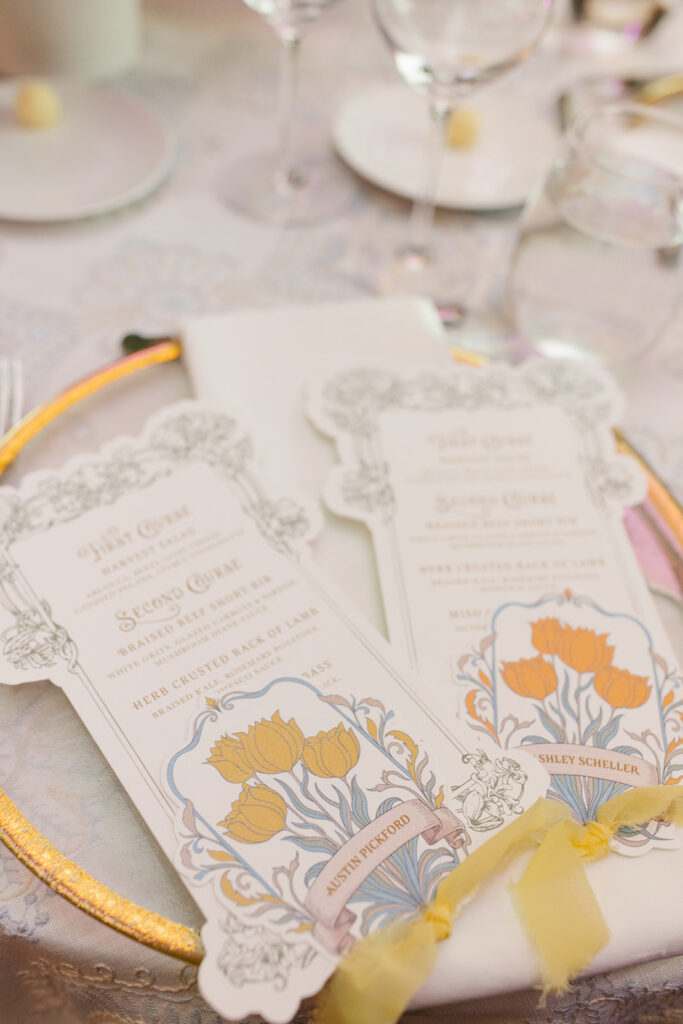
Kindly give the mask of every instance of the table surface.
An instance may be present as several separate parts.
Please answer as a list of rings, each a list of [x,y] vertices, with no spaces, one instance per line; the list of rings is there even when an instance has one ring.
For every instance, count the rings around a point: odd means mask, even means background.
[[[31,406],[117,356],[120,338],[131,330],[153,335],[173,333],[181,320],[193,314],[238,308],[365,296],[406,230],[409,204],[353,177],[354,203],[346,216],[314,227],[290,229],[256,223],[232,213],[219,199],[221,172],[235,157],[275,141],[278,46],[270,29],[238,0],[156,0],[145,8],[145,52],[136,70],[118,83],[156,108],[173,126],[179,142],[175,171],[155,194],[127,209],[96,219],[59,225],[0,224],[0,354],[20,356],[27,372],[27,400]],[[197,996],[193,970],[122,938],[63,902],[0,846],[0,989],[3,993],[3,1024],[215,1024],[219,1019]],[[63,852],[120,892],[184,923],[200,926],[200,917],[161,852],[144,835],[140,819],[60,692],[46,683],[0,690],[0,779],[9,794]],[[397,77],[362,2],[345,0],[312,27],[302,50],[302,109],[298,129],[304,148],[327,146],[333,115],[346,98]],[[506,266],[520,211],[482,214],[439,212],[436,228],[441,257],[451,265],[454,299],[466,298],[472,318],[449,336],[454,344],[484,348],[502,357],[513,352],[500,316]],[[683,496],[683,308],[655,349],[620,376],[627,401],[622,423],[628,435],[679,496]],[[55,465],[121,429],[121,410],[125,405],[125,428],[135,430],[152,408],[188,393],[187,379],[178,365],[158,368],[84,404],[38,441],[7,480],[13,482],[34,465]],[[622,1021],[644,995],[656,991],[664,1009],[683,991],[683,963],[680,959],[638,972],[580,983],[573,1002],[548,1006],[542,1020]],[[609,68],[606,62],[577,55],[559,23],[540,52],[509,76],[504,87],[554,119],[556,95],[579,76]],[[623,59],[631,71],[671,71],[683,39],[683,9],[670,15],[641,47]],[[527,993],[512,1004],[477,1008],[513,1020],[535,1019],[536,996]]]

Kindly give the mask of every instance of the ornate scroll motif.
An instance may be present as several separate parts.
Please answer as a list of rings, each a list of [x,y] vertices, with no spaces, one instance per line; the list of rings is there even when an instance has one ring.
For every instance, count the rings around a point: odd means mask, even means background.
[[[110,505],[131,491],[143,489],[184,464],[203,464],[216,468],[237,493],[244,509],[274,550],[296,557],[298,547],[313,530],[306,509],[290,499],[270,500],[249,469],[253,453],[251,439],[239,430],[236,421],[228,416],[203,410],[191,402],[152,423],[143,446],[131,441],[119,442],[94,459],[79,460],[70,472],[37,476],[28,492],[4,491],[0,497],[0,603],[13,618],[13,624],[0,632],[0,644],[4,655],[16,668],[43,671],[63,661],[71,672],[77,671],[78,651],[65,629],[53,621],[49,606],[35,596],[10,556],[11,545],[25,537],[69,521],[93,508]]]
[[[516,370],[504,366],[492,367],[484,374],[457,367],[406,374],[392,373],[384,369],[358,368],[339,374],[324,387],[319,412],[324,425],[331,426],[335,433],[349,435],[353,448],[353,460],[345,465],[339,479],[339,491],[352,515],[354,508],[361,518],[375,517],[386,526],[395,515],[394,497],[380,443],[379,416],[391,410],[433,412],[449,410],[472,411],[489,408],[509,409],[529,406],[540,401],[561,408],[577,428],[583,447],[580,455],[591,492],[599,504],[623,503],[633,498],[638,486],[631,461],[620,456],[605,457],[598,439],[597,430],[609,427],[613,415],[614,397],[607,389],[604,381],[585,366],[556,363],[547,360],[531,362]]]

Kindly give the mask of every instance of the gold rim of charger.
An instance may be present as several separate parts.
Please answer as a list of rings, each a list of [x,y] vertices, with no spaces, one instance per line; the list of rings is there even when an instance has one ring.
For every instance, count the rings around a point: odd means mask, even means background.
[[[123,897],[81,869],[55,847],[28,820],[0,787],[0,839],[15,856],[40,879],[75,906],[118,932],[160,952],[195,965],[201,961],[204,951],[200,935],[196,930],[170,920]],[[148,367],[173,361],[181,356],[181,343],[169,338],[152,347],[121,359],[80,381],[50,401],[32,411],[0,440],[0,475],[7,469],[25,445],[49,423],[78,402],[108,385]],[[618,450],[636,459],[647,475],[649,500],[683,549],[683,509],[647,463],[619,431],[615,431]],[[451,350],[454,360],[481,366],[486,360],[457,348]]]

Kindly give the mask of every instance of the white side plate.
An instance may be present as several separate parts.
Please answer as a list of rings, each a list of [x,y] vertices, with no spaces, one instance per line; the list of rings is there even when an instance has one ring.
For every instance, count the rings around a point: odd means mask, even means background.
[[[49,129],[35,130],[19,126],[13,118],[12,109],[17,82],[0,83],[0,218],[36,222],[61,221],[101,214],[121,207],[147,194],[161,182],[171,166],[176,146],[169,130],[154,112],[136,98],[110,87],[72,82],[55,82],[63,105],[63,118]]]
[[[467,149],[446,148],[438,190],[438,205],[452,209],[491,210],[522,205],[535,183],[551,161],[556,149],[559,133],[549,112],[534,107],[521,99],[507,96],[498,88],[484,91],[465,103],[480,114],[480,131],[475,143]],[[372,183],[406,198],[414,200],[423,186],[429,150],[429,125],[426,99],[412,92],[408,86],[398,83],[391,86],[383,86],[351,99],[338,113],[333,129],[334,144],[339,154],[352,169]]]

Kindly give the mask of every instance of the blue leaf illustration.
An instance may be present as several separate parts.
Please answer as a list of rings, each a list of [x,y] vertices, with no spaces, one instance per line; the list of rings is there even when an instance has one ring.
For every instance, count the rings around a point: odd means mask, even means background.
[[[546,713],[540,704],[535,704],[541,722],[544,727],[556,741],[560,741],[563,737],[555,725]]]
[[[580,791],[579,782],[575,777],[556,775],[552,777],[552,781],[549,793],[557,795],[563,801],[571,807],[575,817],[579,820],[585,820],[586,816],[584,802]]]
[[[642,759],[642,752],[636,748],[629,745],[619,745],[612,749],[617,752],[634,756],[638,757]]]
[[[432,891],[436,884],[460,862],[456,851],[445,852],[438,850],[428,850],[423,852],[418,862],[420,889],[425,895],[425,901],[429,901],[432,895]]]
[[[378,808],[376,817],[380,816],[401,801],[400,797],[395,796],[386,799],[380,804]]]
[[[596,735],[595,740],[595,745],[603,748],[608,746],[610,742],[614,739],[618,732],[622,715],[617,715],[612,722],[608,722]]]
[[[348,834],[353,831],[351,827],[350,807],[346,796],[341,792],[337,786],[333,787],[338,799],[337,804],[341,819],[344,827]]]
[[[361,919],[361,932],[365,935],[376,927],[380,927],[398,919],[405,918],[414,912],[413,907],[406,907],[399,903],[391,903],[376,907],[370,906],[364,912]]]
[[[421,900],[416,901],[407,894],[396,888],[391,887],[376,879],[373,874],[363,882],[354,895],[350,898],[349,902],[370,902],[380,905],[390,903],[396,903],[407,908],[417,909],[421,904]]]
[[[600,708],[598,716],[590,722],[582,737],[582,743],[587,744],[590,738],[600,727],[602,723],[603,713],[603,709]]]
[[[417,868],[417,840],[413,838],[410,842],[399,848],[388,858],[389,863],[399,871],[402,877],[404,885],[418,905],[425,901],[425,896],[421,888]]]
[[[325,861],[321,861],[314,865],[306,872],[304,881],[307,888],[309,887],[315,878],[317,878],[320,873],[327,862]]]
[[[322,837],[315,838],[313,837],[289,836],[285,836],[284,840],[293,843],[300,848],[312,852],[328,853],[332,854],[336,852],[339,847],[333,841]]]
[[[303,821],[299,822],[295,821],[291,823],[297,827],[306,828],[313,831],[322,836],[326,836],[328,834],[327,830],[318,825],[313,822],[309,821]]]
[[[368,808],[367,800],[364,794],[358,784],[357,779],[354,775],[351,786],[352,796],[352,808],[355,819],[365,825],[371,820]]]
[[[285,792],[291,805],[305,818],[314,818],[320,820],[328,820],[326,815],[308,804],[304,804],[295,793],[293,789],[285,782],[279,778],[275,780]]]
[[[578,724],[578,717],[569,700],[570,682],[569,673],[565,670],[565,682],[561,689],[561,699],[562,705],[573,720]]]
[[[607,780],[595,780],[597,784],[593,800],[588,809],[591,820],[594,819],[598,809],[601,804],[629,788],[625,785]]]

